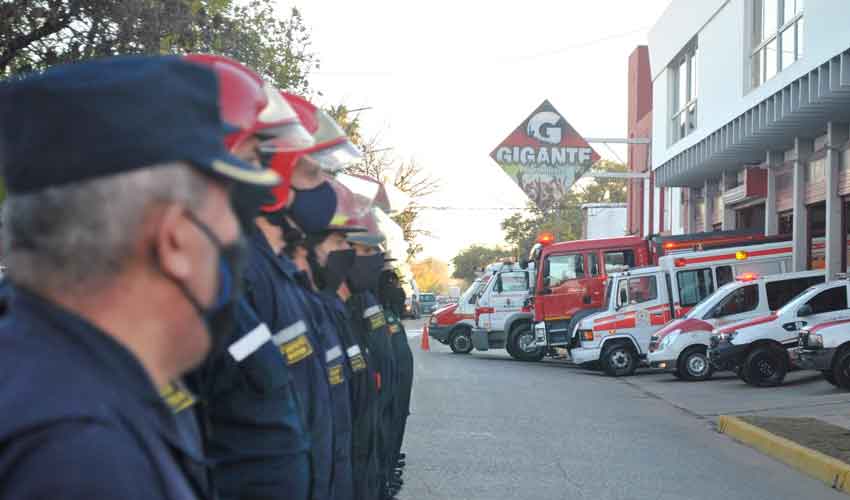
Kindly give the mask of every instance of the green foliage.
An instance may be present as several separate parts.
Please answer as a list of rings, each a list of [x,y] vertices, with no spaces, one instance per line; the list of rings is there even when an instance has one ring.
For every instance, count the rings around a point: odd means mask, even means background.
[[[362,147],[364,143],[360,128],[359,115],[352,116],[346,105],[340,104],[324,109],[342,128],[351,142]]]
[[[7,0],[0,3],[0,78],[40,71],[57,64],[113,55],[138,54],[180,54],[192,52],[215,53],[235,58],[263,75],[279,88],[301,93],[309,93],[308,73],[318,66],[316,57],[310,50],[310,35],[299,11],[294,7],[284,19],[274,12],[275,0],[251,0],[247,2],[231,0]]]
[[[482,270],[486,265],[501,261],[511,257],[511,252],[501,248],[494,248],[477,245],[473,245],[463,250],[452,259],[454,270],[452,277],[471,283],[476,277],[475,273]]]
[[[597,178],[591,181],[579,182],[561,199],[560,203],[545,211],[537,207],[533,202],[529,202],[525,213],[517,213],[503,220],[501,226],[504,232],[505,241],[511,245],[515,258],[519,260],[527,255],[541,232],[552,232],[558,241],[566,241],[578,239],[581,234],[582,222],[581,205],[585,203],[606,202],[625,202],[627,198],[627,181],[623,179]],[[593,169],[626,172],[628,168],[623,164],[602,160]]]

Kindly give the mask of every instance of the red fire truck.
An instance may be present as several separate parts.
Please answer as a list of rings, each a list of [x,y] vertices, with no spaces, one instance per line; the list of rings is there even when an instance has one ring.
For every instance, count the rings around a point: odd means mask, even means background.
[[[555,347],[570,348],[573,340],[571,336],[575,326],[581,319],[601,310],[604,301],[605,283],[608,274],[621,272],[638,267],[657,264],[660,256],[678,253],[771,241],[786,241],[786,237],[766,237],[761,233],[746,231],[719,231],[675,236],[655,236],[644,238],[635,236],[589,240],[570,241],[555,243],[552,233],[543,233],[531,251],[529,260],[534,261],[538,270],[533,296],[529,299],[533,304],[535,330],[546,329],[547,347],[543,348],[534,342],[523,342],[524,358],[530,361],[539,360]]]

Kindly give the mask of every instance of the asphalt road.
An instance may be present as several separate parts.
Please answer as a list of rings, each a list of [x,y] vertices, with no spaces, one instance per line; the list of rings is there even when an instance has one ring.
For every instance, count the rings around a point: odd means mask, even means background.
[[[405,440],[407,466],[401,500],[450,499],[496,500],[501,499],[653,499],[703,499],[710,500],[743,499],[838,499],[846,497],[780,463],[715,432],[713,411],[693,411],[647,388],[644,376],[616,380],[559,362],[525,363],[513,361],[502,351],[455,356],[449,349],[432,340],[430,353],[419,350],[422,320],[406,322],[416,363],[412,409]],[[711,382],[701,384],[699,398],[712,399]],[[651,375],[653,382],[671,390],[660,375]],[[732,393],[723,393],[724,406],[734,401]],[[677,391],[692,393],[685,383],[679,383]],[[748,399],[742,392],[736,398]]]

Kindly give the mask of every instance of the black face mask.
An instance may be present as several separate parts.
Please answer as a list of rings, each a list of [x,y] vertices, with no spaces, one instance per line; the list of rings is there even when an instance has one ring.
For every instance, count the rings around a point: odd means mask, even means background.
[[[387,304],[399,317],[403,313],[405,304],[406,296],[404,289],[399,286],[391,286],[385,290],[385,295]]]
[[[192,213],[188,212],[190,220],[194,223],[216,248],[219,254],[218,273],[218,289],[211,305],[205,307],[201,303],[183,282],[171,278],[197,312],[204,322],[211,340],[211,353],[217,353],[226,346],[226,341],[235,328],[235,316],[238,299],[241,293],[242,269],[245,252],[245,244],[241,237],[233,243],[223,244],[211,229]]]
[[[352,267],[348,277],[348,281],[351,287],[351,291],[355,293],[365,291],[369,291],[376,292],[379,285],[379,280],[384,262],[384,257],[382,253],[369,256],[356,256]]]
[[[259,213],[261,206],[271,203],[275,200],[269,187],[261,187],[243,184],[237,184],[232,187],[230,192],[231,204],[235,214],[240,223],[240,225],[245,233],[254,226],[254,220]]]
[[[333,251],[328,254],[326,264],[323,266],[318,263],[314,248],[310,248],[308,258],[316,285],[319,290],[336,293],[341,284],[345,281],[354,264],[355,254],[354,250],[350,249]]]

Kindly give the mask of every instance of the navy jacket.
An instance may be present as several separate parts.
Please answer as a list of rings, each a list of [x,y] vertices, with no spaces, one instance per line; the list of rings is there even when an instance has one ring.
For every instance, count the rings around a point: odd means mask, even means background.
[[[330,302],[334,298],[308,290],[305,294],[311,307],[313,324],[315,325],[325,352],[325,359],[331,391],[331,397],[334,408],[334,478],[333,499],[338,500],[352,500],[354,490],[352,460],[352,419],[350,395],[351,368],[346,356],[345,347],[340,338],[340,334],[333,319],[333,307]]]
[[[294,387],[284,357],[273,342],[270,329],[259,321],[244,299],[238,306],[236,317],[237,327],[225,344],[226,348],[211,356],[186,380],[202,402],[196,407],[207,428],[206,451],[213,464],[213,482],[222,500],[249,498],[254,499],[279,499],[283,491],[290,500],[308,500],[310,491],[309,438],[303,425]]]
[[[0,449],[0,498],[20,500],[58,498],[69,500],[102,498],[183,500],[206,497],[201,480],[192,472],[203,468],[204,460],[187,449],[172,413],[138,360],[124,347],[84,319],[24,290],[13,289],[8,312],[0,322]]]
[[[311,312],[302,288],[296,281],[298,270],[288,259],[279,258],[273,251],[260,231],[256,229],[249,235],[249,260],[245,275],[246,285],[246,299],[259,318],[269,326],[273,341],[285,358],[303,414],[303,421],[309,433],[311,442],[311,500],[326,500],[331,498],[333,477],[334,436],[333,429],[333,408],[325,363],[325,353],[311,320]]]

